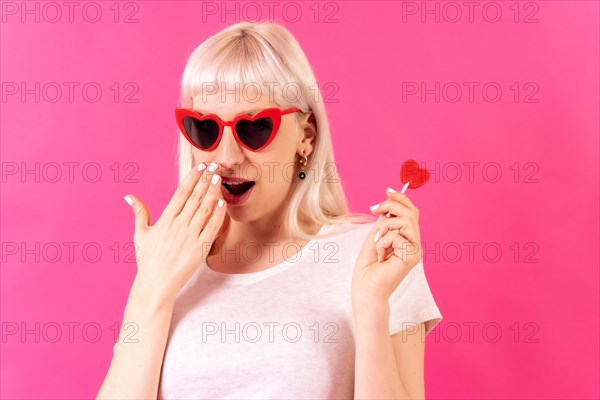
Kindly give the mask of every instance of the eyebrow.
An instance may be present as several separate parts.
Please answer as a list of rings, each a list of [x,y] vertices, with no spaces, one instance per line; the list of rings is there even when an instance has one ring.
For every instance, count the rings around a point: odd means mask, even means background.
[[[263,109],[261,108],[256,108],[248,110],[236,114],[236,116],[242,115],[244,114],[253,115],[257,112]],[[199,109],[194,110],[200,113],[205,115],[208,114],[214,114],[214,113]]]

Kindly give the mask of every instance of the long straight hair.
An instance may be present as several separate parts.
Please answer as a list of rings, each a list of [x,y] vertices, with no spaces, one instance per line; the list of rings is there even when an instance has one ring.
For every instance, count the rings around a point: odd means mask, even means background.
[[[295,181],[286,200],[286,208],[282,230],[287,238],[308,240],[315,237],[302,229],[301,221],[320,225],[374,222],[375,218],[368,214],[350,212],[340,177],[337,173],[327,115],[320,90],[306,55],[292,34],[280,24],[268,22],[240,22],[226,28],[204,41],[191,53],[184,70],[181,85],[181,107],[193,108],[193,97],[204,95],[202,91],[207,89],[213,83],[229,88],[241,85],[254,85],[266,82],[279,89],[293,86],[297,92],[292,100],[281,90],[272,91],[273,102],[282,108],[297,107],[305,113],[313,113],[310,117],[316,124],[316,135],[313,151],[308,157],[308,162],[305,167],[306,179]],[[180,183],[193,167],[192,145],[179,133],[178,158]],[[295,113],[297,127],[303,114]],[[325,238],[330,235],[319,235],[318,238]],[[299,172],[294,168],[295,175]]]

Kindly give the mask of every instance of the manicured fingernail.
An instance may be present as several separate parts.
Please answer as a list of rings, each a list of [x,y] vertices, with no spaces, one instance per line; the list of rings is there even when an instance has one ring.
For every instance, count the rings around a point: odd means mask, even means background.
[[[219,199],[218,202],[218,206],[219,208],[223,206],[224,202],[224,201],[223,199]]]
[[[217,168],[217,163],[213,162],[209,165],[208,170],[210,172],[214,172]]]
[[[220,176],[218,174],[214,174],[211,181],[212,184],[216,184],[219,180]]]
[[[125,196],[124,198],[127,203],[131,206],[133,205],[133,201],[129,196]]]
[[[394,193],[397,192],[393,189],[389,187],[388,186],[387,191],[389,191],[390,193]]]
[[[198,171],[203,171],[206,167],[207,166],[203,163],[200,163],[197,167]]]
[[[370,210],[373,211],[377,209],[380,205],[381,204],[375,204],[377,205],[370,206]]]
[[[380,233],[378,230],[375,236],[374,241],[375,242],[377,242],[378,238],[379,240]]]

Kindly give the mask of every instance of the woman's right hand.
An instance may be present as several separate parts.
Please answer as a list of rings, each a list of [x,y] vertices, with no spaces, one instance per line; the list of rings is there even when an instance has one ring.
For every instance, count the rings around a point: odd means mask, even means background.
[[[133,200],[132,207],[135,213],[135,226],[134,241],[136,245],[137,269],[134,285],[141,286],[145,292],[172,301],[202,263],[206,261],[210,249],[223,223],[226,213],[226,203],[221,196],[221,176],[205,167],[201,172],[198,168],[201,164],[192,169],[178,187],[169,203],[156,223],[152,225],[149,211],[143,201],[132,195],[125,196]],[[210,165],[218,168],[218,164],[214,163]],[[214,177],[217,181],[212,183]],[[218,207],[218,201],[222,206]]]

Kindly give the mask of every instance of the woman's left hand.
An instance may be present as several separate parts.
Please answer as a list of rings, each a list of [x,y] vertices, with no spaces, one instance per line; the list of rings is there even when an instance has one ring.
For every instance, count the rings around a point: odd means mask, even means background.
[[[388,302],[390,296],[410,271],[419,261],[422,257],[422,248],[418,223],[419,211],[406,195],[399,192],[392,193],[386,190],[388,198],[371,211],[379,217],[375,225],[368,235],[361,249],[353,272],[352,285],[352,301],[355,306],[364,307],[368,303],[374,301],[383,301]],[[385,217],[389,211],[391,217]]]

